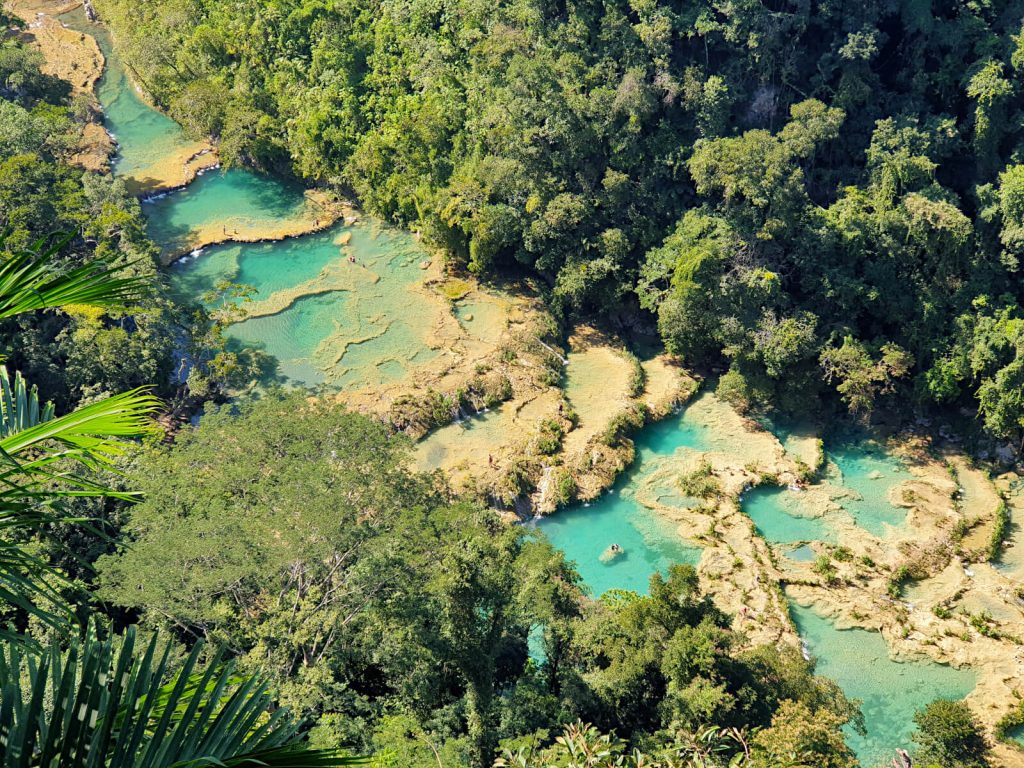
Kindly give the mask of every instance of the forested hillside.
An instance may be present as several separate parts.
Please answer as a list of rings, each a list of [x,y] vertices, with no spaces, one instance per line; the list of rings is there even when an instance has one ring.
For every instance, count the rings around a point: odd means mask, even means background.
[[[154,247],[145,236],[140,206],[114,177],[84,171],[73,163],[89,107],[87,100],[73,97],[69,83],[40,73],[41,54],[9,38],[0,47],[0,197],[3,248],[8,251],[23,249],[40,239],[53,243],[66,239],[60,260],[67,268],[100,258],[121,266],[150,283],[158,281]],[[59,408],[144,384],[169,382],[172,370],[173,307],[154,293],[130,312],[103,313],[84,307],[75,312],[22,315],[0,321],[0,334],[17,344],[4,344],[8,367],[21,371],[44,390]]]
[[[721,389],[739,404],[795,406],[832,391],[855,413],[868,414],[880,396],[896,391],[917,403],[977,405],[991,433],[1018,436],[1023,422],[1019,262],[1024,241],[1024,166],[1019,165],[1022,3],[883,0],[860,2],[624,2],[313,0],[162,0],[145,3],[105,0],[101,6],[141,81],[194,134],[218,138],[223,158],[350,189],[371,212],[419,227],[457,262],[485,275],[523,266],[547,278],[557,307],[622,317],[641,306],[655,314],[665,343],[692,365],[728,365]]]
[[[651,576],[648,591],[589,595],[573,565],[534,528],[513,524],[476,498],[459,498],[439,476],[411,472],[409,438],[328,398],[266,387],[221,407],[208,403],[254,375],[265,355],[228,346],[225,331],[246,288],[221,282],[208,310],[171,301],[138,203],[117,175],[82,169],[75,157],[96,102],[40,70],[40,59],[11,27],[0,45],[0,353],[0,460],[6,485],[0,492],[0,762],[22,765],[343,765],[350,755],[367,755],[374,768],[624,766],[631,768],[854,768],[858,763],[843,734],[864,724],[861,711],[792,644],[759,646],[738,630],[691,565]],[[138,82],[195,136],[213,137],[223,160],[350,192],[371,212],[418,229],[455,264],[485,278],[524,272],[540,277],[554,312],[566,322],[588,314],[618,324],[656,324],[667,347],[691,366],[724,367],[718,389],[741,407],[803,409],[836,401],[864,416],[893,394],[903,403],[976,406],[993,435],[1018,437],[1024,425],[1020,252],[1024,250],[1024,165],[1018,165],[1022,4],[834,3],[597,3],[395,1],[101,0],[100,8]],[[940,699],[916,714],[915,764],[980,768],[990,747],[969,705]],[[179,423],[206,403],[199,429]]]

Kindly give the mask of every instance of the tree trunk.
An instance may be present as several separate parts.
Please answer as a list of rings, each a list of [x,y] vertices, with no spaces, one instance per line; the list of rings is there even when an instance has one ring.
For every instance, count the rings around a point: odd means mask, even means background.
[[[474,746],[474,765],[478,768],[489,768],[493,761],[496,747],[494,730],[491,726],[491,721],[493,698],[493,688],[491,680],[483,682],[469,682],[466,693],[468,734]]]

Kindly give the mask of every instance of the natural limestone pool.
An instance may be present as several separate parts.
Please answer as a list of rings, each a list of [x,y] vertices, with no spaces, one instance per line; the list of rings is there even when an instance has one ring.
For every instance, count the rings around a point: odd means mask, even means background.
[[[928,662],[896,662],[890,658],[886,641],[879,633],[858,629],[839,629],[830,621],[810,609],[792,604],[791,613],[808,652],[817,659],[817,672],[836,681],[848,697],[860,700],[864,717],[865,735],[847,726],[847,741],[865,768],[888,765],[897,747],[909,748],[914,727],[913,714],[936,698],[962,699],[974,688],[975,677],[972,672]]]
[[[170,268],[172,291],[180,297],[199,298],[225,281],[255,288],[247,319],[230,327],[229,336],[239,343],[261,349],[277,359],[279,375],[292,384],[365,387],[394,381],[438,354],[429,336],[444,305],[426,290],[416,290],[424,275],[419,265],[426,255],[410,233],[372,222],[348,227],[339,225],[315,234],[267,242],[228,243],[199,250]],[[156,195],[143,204],[149,234],[168,258],[189,249],[192,244],[231,238],[254,240],[322,226],[318,211],[299,185],[241,169],[209,170],[184,188]],[[113,171],[137,187],[178,174],[188,159],[206,146],[188,139],[175,122],[146,103],[133,87],[104,27],[88,23],[80,9],[61,18],[67,24],[95,36],[107,61],[97,94],[104,111],[104,124],[118,142]]]
[[[425,255],[409,233],[371,223],[347,227],[339,225],[327,231],[299,238],[252,244],[227,244],[211,247],[195,257],[181,261],[171,268],[173,290],[181,297],[198,297],[222,280],[254,287],[256,291],[247,307],[249,318],[230,327],[229,335],[243,344],[263,350],[277,359],[280,374],[293,384],[363,387],[395,381],[415,367],[430,361],[437,353],[430,337],[438,315],[446,309],[429,291],[417,289],[424,274],[418,265]]]
[[[785,544],[808,541],[819,541],[833,544],[836,540],[835,532],[824,518],[808,516],[801,508],[801,491],[772,487],[758,487],[747,493],[743,500],[743,510],[753,521],[759,534],[772,544]]]
[[[247,240],[257,240],[272,234],[273,222],[300,219],[306,212],[306,199],[299,185],[235,168],[225,171],[209,170],[183,189],[151,199],[144,205],[148,234],[167,253],[176,254],[189,250],[192,245],[234,237]]]
[[[637,495],[651,490],[651,484],[656,483],[664,462],[678,453],[710,450],[716,441],[697,416],[697,409],[687,408],[681,413],[646,427],[636,437],[636,461],[609,491],[591,503],[576,505],[538,520],[537,527],[576,564],[577,570],[594,595],[598,596],[610,589],[624,589],[646,593],[650,576],[657,572],[665,574],[670,566],[677,563],[697,564],[702,550],[682,539],[673,523],[637,500]],[[654,492],[662,502],[672,505],[690,505],[696,502],[680,495],[671,488],[655,488]],[[601,558],[611,544],[619,544],[623,553],[613,559]]]
[[[893,505],[889,498],[889,491],[895,485],[909,478],[905,464],[872,440],[861,437],[848,437],[828,445],[826,457],[839,473],[831,472],[828,479],[853,493],[841,500],[841,506],[850,513],[859,527],[880,538],[884,538],[892,528],[902,525],[906,517],[906,511]]]
[[[752,441],[729,437],[731,423],[713,395],[704,394],[678,415],[644,428],[636,435],[637,461],[608,494],[589,505],[578,505],[538,521],[538,527],[577,564],[578,570],[595,595],[617,588],[645,592],[650,574],[665,571],[673,562],[698,563],[702,550],[681,539],[675,524],[637,499],[654,498],[667,505],[695,503],[683,497],[672,498],[670,487],[653,487],[675,474],[672,467],[692,461],[693,452],[748,453],[743,460],[751,461]],[[974,688],[975,674],[930,662],[892,662],[885,639],[875,631],[837,629],[831,621],[795,604],[791,609],[798,633],[818,662],[817,672],[835,679],[849,697],[862,700],[867,735],[848,730],[849,742],[866,768],[890,760],[896,746],[909,747],[914,712],[938,697],[961,699]],[[902,511],[888,503],[889,488],[908,477],[902,462],[873,444],[835,443],[828,453],[837,468],[830,476],[846,510],[836,511],[880,535],[902,521]],[[835,542],[835,533],[826,520],[800,514],[801,491],[766,486],[746,493],[743,508],[763,536],[772,543]],[[785,554],[795,561],[813,560],[814,550],[804,543],[786,548]],[[612,542],[620,544],[626,554],[608,563],[600,556]]]
[[[450,310],[421,285],[423,252],[410,234],[372,223],[334,227],[316,234],[274,242],[214,245],[171,268],[173,289],[182,296],[200,297],[222,280],[254,287],[249,318],[228,330],[237,342],[261,348],[276,358],[281,376],[293,383],[360,388],[395,381],[442,352],[434,337],[439,314]],[[595,595],[617,588],[646,592],[649,576],[679,562],[697,564],[703,550],[680,537],[677,524],[647,504],[681,508],[696,504],[668,483],[676,463],[702,452],[733,453],[746,462],[759,461],[726,406],[705,394],[680,413],[644,429],[636,436],[637,460],[610,490],[589,505],[577,505],[537,523],[572,560]],[[809,610],[793,608],[798,629],[819,662],[819,672],[835,677],[850,696],[863,698],[868,736],[849,736],[865,766],[886,755],[892,743],[906,744],[913,711],[940,694],[960,698],[973,686],[973,675],[936,665],[890,662],[882,636],[859,630],[841,631]],[[211,241],[234,235],[256,240],[285,220],[307,228],[318,223],[301,188],[241,170],[209,171],[186,188],[145,204],[151,236],[172,256],[198,240]],[[97,94],[105,110],[105,125],[120,142],[113,170],[137,189],[166,185],[204,145],[189,140],[174,122],[145,103],[132,88],[104,30],[72,15],[66,20],[96,36],[109,62]],[[876,448],[853,441],[828,448],[840,485],[857,493],[840,502],[859,525],[878,536],[903,522],[903,513],[888,502],[888,489],[904,470],[898,461]],[[766,539],[782,542],[829,541],[829,532],[822,521],[789,513],[787,491],[752,492],[745,507]],[[455,306],[456,320],[466,331],[490,338],[497,323],[494,304],[464,303]],[[458,428],[475,448],[499,432],[507,413],[500,410]],[[791,550],[795,559],[814,555],[809,546]],[[589,391],[573,381],[576,399],[583,403]],[[623,550],[616,557],[603,557],[613,542]],[[427,464],[444,464],[444,457],[429,455]]]
[[[73,29],[85,32],[95,38],[105,59],[104,72],[97,85],[97,97],[103,109],[103,124],[119,144],[113,163],[115,173],[125,178],[136,188],[151,186],[170,169],[174,174],[192,156],[207,148],[205,144],[189,139],[178,124],[160,111],[154,109],[141,98],[128,79],[125,68],[112,43],[110,34],[106,28],[87,21],[82,7],[61,16],[61,21]]]

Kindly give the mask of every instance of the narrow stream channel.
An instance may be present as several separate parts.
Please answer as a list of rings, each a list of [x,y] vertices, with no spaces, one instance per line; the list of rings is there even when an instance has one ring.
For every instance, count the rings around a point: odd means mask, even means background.
[[[199,297],[222,279],[254,286],[257,315],[231,328],[237,342],[261,348],[277,358],[280,375],[290,381],[339,387],[372,385],[393,380],[438,353],[425,337],[426,297],[408,288],[421,277],[418,264],[424,254],[410,234],[372,223],[353,227],[337,226],[317,234],[274,242],[214,246],[170,269],[174,291]],[[743,447],[729,444],[687,410],[641,431],[636,437],[637,461],[610,491],[590,505],[578,505],[536,523],[575,564],[595,596],[614,588],[645,591],[651,573],[664,572],[673,563],[698,563],[702,549],[681,539],[673,524],[637,502],[636,491],[648,488],[657,470],[677,456],[711,450],[741,451]],[[884,640],[876,633],[839,630],[810,610],[793,608],[799,631],[819,661],[819,672],[834,677],[850,696],[863,699],[868,737],[851,734],[850,742],[866,767],[889,755],[894,745],[906,745],[914,711],[938,696],[963,697],[973,688],[973,675],[932,664],[903,664],[890,661]],[[257,223],[295,215],[304,202],[301,188],[242,170],[210,171],[185,189],[144,204],[151,236],[164,247],[198,229],[232,231]],[[120,143],[114,173],[139,176],[167,155],[182,155],[192,144],[173,121],[148,106],[131,87],[103,28],[88,23],[78,10],[63,19],[71,26],[95,36],[109,63],[98,90],[106,125]],[[857,492],[846,508],[861,526],[879,536],[904,518],[883,496],[894,476],[901,471],[898,462],[874,447],[853,443],[830,451],[840,477],[832,479]],[[787,491],[767,490],[751,494],[745,507],[764,537],[774,542],[830,541],[826,523],[793,514]],[[695,503],[669,487],[658,490],[660,503],[684,506]],[[792,556],[803,558],[814,554],[801,546]],[[622,552],[609,557],[611,544],[618,544]]]

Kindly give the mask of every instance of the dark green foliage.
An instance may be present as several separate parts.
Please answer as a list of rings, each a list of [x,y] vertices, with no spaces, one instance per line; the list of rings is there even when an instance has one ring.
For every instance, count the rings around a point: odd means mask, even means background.
[[[681,3],[555,3],[515,0],[488,7],[470,1],[286,0],[267,13],[265,0],[160,0],[152,3],[100,0],[129,61],[163,104],[194,133],[219,137],[223,158],[268,169],[289,168],[312,181],[352,188],[372,213],[417,226],[456,263],[485,274],[523,265],[548,281],[557,311],[654,312],[665,343],[689,363],[727,366],[722,392],[744,407],[804,410],[831,389],[852,412],[866,416],[892,394],[922,402],[976,405],[993,434],[1018,436],[1024,429],[1014,328],[986,356],[972,352],[994,317],[1017,317],[1024,293],[1016,276],[1024,249],[1024,174],[1021,170],[1020,4],[791,4],[775,7],[746,3],[724,12],[703,0]]]
[[[988,746],[982,729],[967,705],[959,701],[938,699],[914,715],[917,730],[913,737],[918,747],[915,761],[924,765],[935,764],[948,768],[982,768],[988,764],[987,759]]]
[[[989,560],[995,562],[999,560],[1004,543],[1010,532],[1011,522],[1011,517],[1009,508],[1005,501],[1001,501],[995,513],[995,517],[987,552]]]
[[[53,767],[75,765],[84,768],[160,768],[185,764],[213,764],[225,766],[286,766],[311,768],[363,764],[363,760],[345,759],[334,750],[311,751],[297,742],[300,723],[284,709],[266,714],[273,701],[264,682],[239,678],[218,654],[202,669],[203,644],[198,642],[179,668],[168,645],[161,648],[156,636],[144,644],[138,642],[134,626],[119,638],[98,639],[93,626],[83,640],[75,639],[66,650],[55,643],[38,656],[12,643],[0,650],[0,692],[6,705],[0,711],[0,730],[4,735],[3,765]]]

